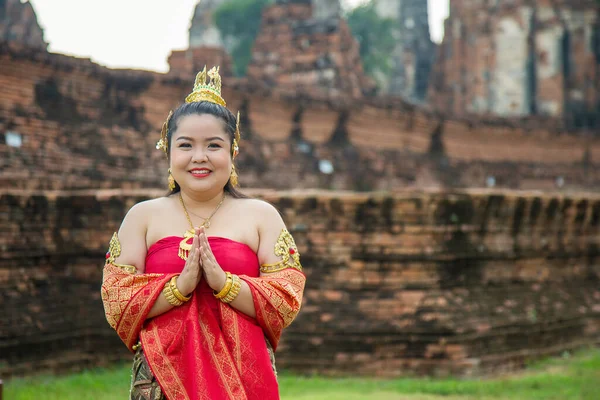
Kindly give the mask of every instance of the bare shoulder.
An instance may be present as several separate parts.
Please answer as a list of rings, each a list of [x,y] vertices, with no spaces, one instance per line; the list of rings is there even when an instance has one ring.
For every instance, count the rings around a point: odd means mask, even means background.
[[[285,224],[281,215],[275,206],[265,201],[256,199],[246,200],[246,204],[242,205],[246,214],[251,215],[257,229],[259,240],[259,245],[257,253],[258,258],[261,265],[277,263],[281,260],[281,256],[277,251],[277,245],[286,230]]]
[[[148,221],[150,216],[158,210],[160,210],[166,203],[170,201],[167,197],[163,197],[142,201],[136,204],[129,209],[126,216],[124,221],[134,219],[139,222],[144,222],[145,225]]]
[[[145,270],[146,240],[146,234],[151,217],[156,210],[164,200],[163,198],[158,198],[137,203],[128,211],[120,227],[118,234],[122,251],[116,262],[122,264],[135,266],[137,271],[141,273]]]
[[[245,207],[247,207],[252,210],[257,211],[273,212],[278,214],[277,208],[270,203],[264,200],[255,198],[251,198],[247,199],[239,199],[244,202]]]
[[[130,233],[134,231],[145,236],[148,231],[155,220],[172,207],[173,199],[168,197],[161,197],[139,202],[129,209],[125,217],[121,226],[121,230],[125,229]]]
[[[284,224],[282,218],[278,210],[271,204],[266,201],[259,199],[250,198],[248,199],[235,199],[236,207],[237,208],[246,215],[250,215],[255,222],[258,229],[260,231],[266,226],[274,224],[278,226]]]

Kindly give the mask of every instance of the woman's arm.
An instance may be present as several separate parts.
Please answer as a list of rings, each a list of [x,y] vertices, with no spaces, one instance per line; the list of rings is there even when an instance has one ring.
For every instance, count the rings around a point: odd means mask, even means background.
[[[114,265],[133,266],[136,274],[143,274],[145,269],[146,246],[147,212],[148,205],[145,201],[135,205],[130,209],[123,220],[118,233],[118,239],[120,247],[120,251],[114,261]]]

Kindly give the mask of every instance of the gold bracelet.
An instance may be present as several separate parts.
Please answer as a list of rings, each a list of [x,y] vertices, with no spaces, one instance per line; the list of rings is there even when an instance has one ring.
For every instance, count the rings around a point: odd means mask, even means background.
[[[186,302],[190,300],[191,299],[191,295],[186,297],[178,290],[176,282],[179,275],[176,275],[170,280],[169,284],[170,282],[171,289],[174,295],[177,299],[178,300],[182,302]]]
[[[241,289],[241,280],[238,275],[233,275],[233,281],[231,289],[224,298],[220,300],[228,304],[232,302],[238,296]]]
[[[219,293],[214,292],[214,296],[218,299],[221,299],[226,296],[229,292],[232,286],[233,281],[232,279],[232,275],[230,272],[226,272],[226,283]]]
[[[179,306],[183,304],[183,302],[176,298],[174,293],[170,284],[170,282],[167,282],[164,287],[162,292],[165,297],[169,303],[170,304],[174,306]]]

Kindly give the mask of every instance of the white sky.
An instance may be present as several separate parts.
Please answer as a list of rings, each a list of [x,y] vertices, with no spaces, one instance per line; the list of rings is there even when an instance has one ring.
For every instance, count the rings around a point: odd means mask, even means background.
[[[184,49],[188,47],[188,31],[194,8],[199,0],[30,0],[35,10],[40,24],[44,30],[45,40],[50,43],[49,50],[53,52],[89,58],[98,63],[113,68],[131,68],[153,70],[163,72],[168,71],[167,58],[172,49]],[[430,27],[433,41],[440,42],[443,35],[443,21],[448,14],[448,0],[429,0],[429,9]],[[350,6],[360,4],[364,0],[342,0],[343,5]]]

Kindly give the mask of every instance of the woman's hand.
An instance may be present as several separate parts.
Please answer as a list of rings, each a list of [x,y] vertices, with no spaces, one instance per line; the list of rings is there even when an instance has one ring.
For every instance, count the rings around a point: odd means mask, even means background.
[[[224,286],[226,282],[226,274],[217,262],[211,249],[203,226],[199,231],[200,262],[201,262],[204,275],[209,286],[215,291],[219,292]]]
[[[202,269],[203,269],[200,252],[200,240],[199,236],[200,230],[196,227],[191,249],[190,250],[186,263],[176,282],[178,290],[185,296],[187,296],[194,291],[196,287],[199,283],[202,277]]]

